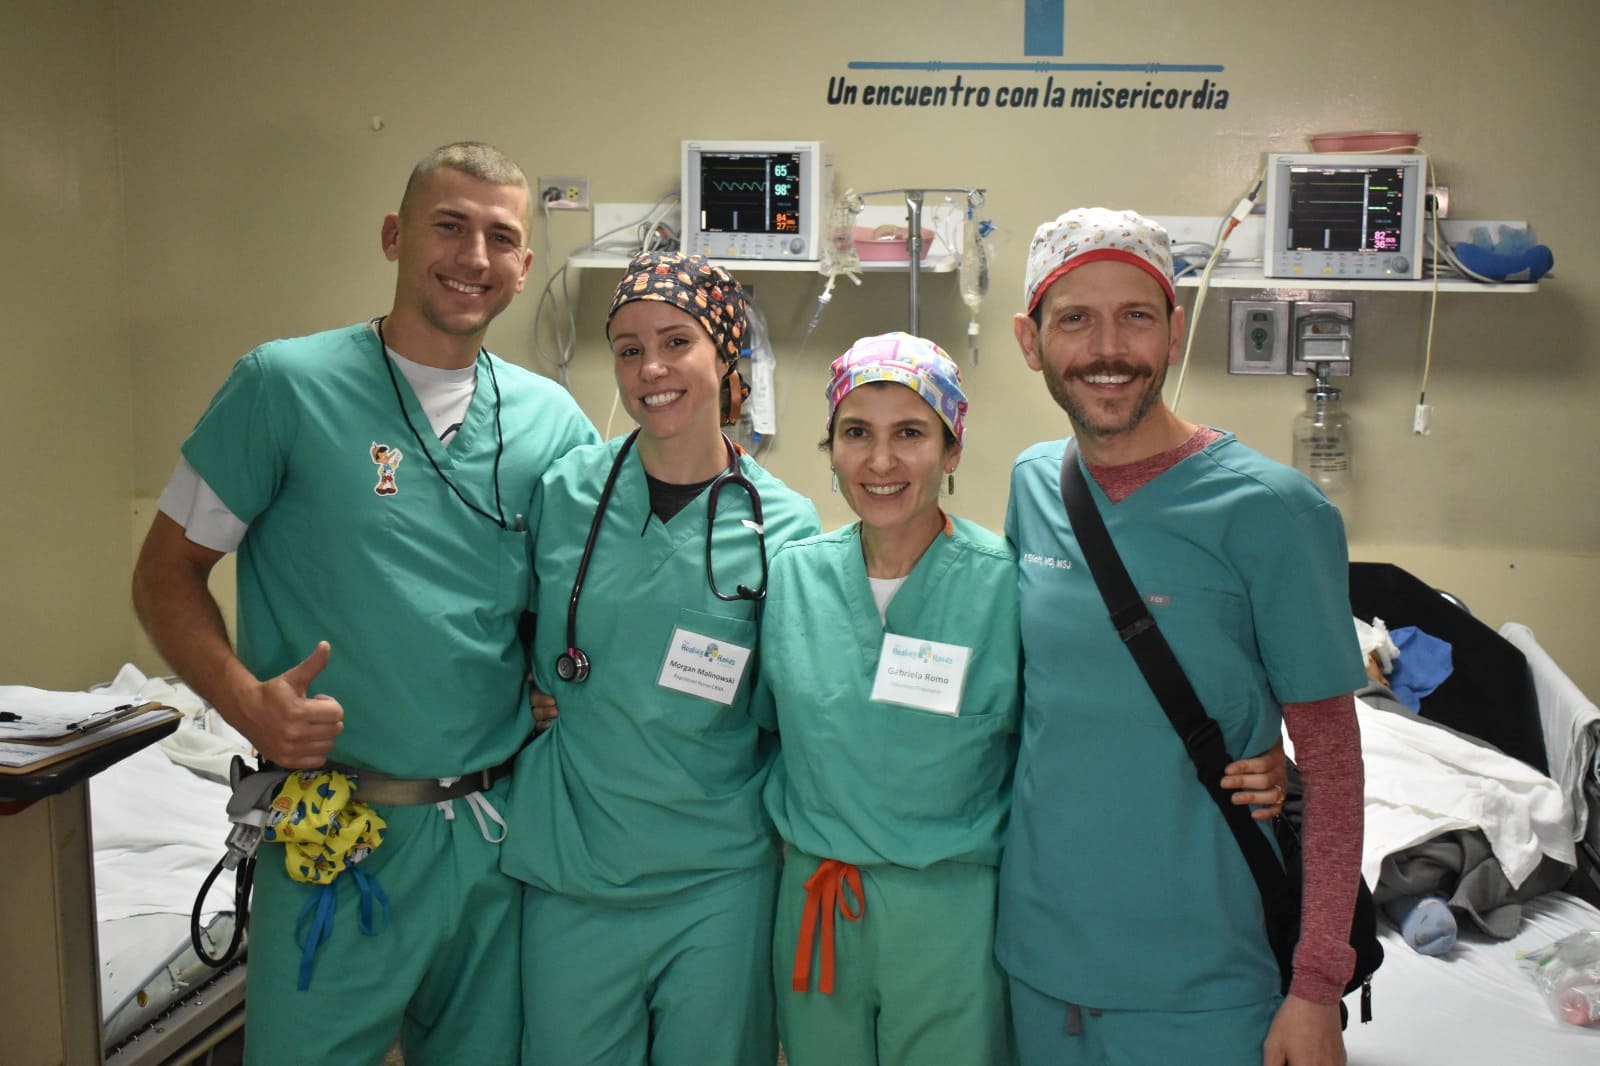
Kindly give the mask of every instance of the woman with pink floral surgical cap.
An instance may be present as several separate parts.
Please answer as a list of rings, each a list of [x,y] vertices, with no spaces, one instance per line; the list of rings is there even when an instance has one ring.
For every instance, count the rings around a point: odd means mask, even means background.
[[[787,846],[773,947],[781,1040],[792,1065],[875,1063],[1005,1064],[1011,1058],[1005,982],[992,954],[996,874],[1009,800],[1019,714],[1017,583],[1012,555],[1001,538],[940,508],[961,459],[967,404],[956,365],[930,340],[893,333],[862,339],[832,364],[826,441],[837,488],[860,520],[838,531],[789,544],[773,557],[756,712],[774,714],[783,748],[764,792],[766,807]]]

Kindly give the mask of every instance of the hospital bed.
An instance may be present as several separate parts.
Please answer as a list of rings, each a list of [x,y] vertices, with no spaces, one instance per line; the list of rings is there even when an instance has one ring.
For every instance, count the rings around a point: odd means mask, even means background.
[[[235,753],[249,756],[248,744],[184,686],[145,677],[129,665],[107,688],[115,693],[160,700],[185,712],[178,731],[94,776],[90,781],[97,933],[105,1061],[123,1066],[192,1061],[243,1027],[244,955],[219,971],[200,961],[191,943],[190,914],[204,880],[222,854],[229,827],[225,809],[230,790],[225,781],[228,762]],[[207,954],[219,958],[228,944],[234,928],[233,874],[225,870],[208,891],[201,915]]]
[[[1349,1066],[1442,1066],[1446,1064],[1539,1063],[1543,1066],[1600,1063],[1600,1028],[1558,1023],[1516,958],[1518,951],[1533,950],[1581,929],[1600,929],[1600,888],[1592,854],[1585,854],[1580,824],[1592,832],[1600,813],[1600,770],[1590,738],[1600,738],[1600,717],[1522,626],[1503,637],[1471,616],[1464,606],[1395,566],[1355,562],[1351,568],[1351,610],[1366,621],[1379,616],[1393,629],[1411,624],[1453,645],[1454,673],[1422,702],[1420,717],[1489,743],[1508,759],[1419,722],[1390,721],[1406,717],[1360,704],[1366,772],[1367,831],[1362,869],[1371,877],[1382,861],[1432,817],[1441,828],[1453,817],[1484,824],[1500,865],[1525,869],[1559,853],[1579,868],[1566,887],[1521,903],[1521,922],[1510,940],[1491,939],[1458,914],[1459,934],[1455,947],[1441,958],[1417,954],[1387,922],[1379,922],[1386,957],[1373,982],[1374,1021],[1350,1026],[1346,1036]],[[1437,747],[1446,763],[1468,766],[1454,787],[1444,773],[1441,797],[1418,801],[1416,789],[1429,771],[1408,764],[1406,728],[1446,738],[1438,745],[1427,735],[1413,744],[1421,750]],[[1580,768],[1568,784],[1539,777],[1576,761]],[[1453,814],[1418,815],[1415,805]],[[1563,695],[1565,707],[1550,707],[1556,693]],[[1459,802],[1452,805],[1451,787],[1460,788]]]

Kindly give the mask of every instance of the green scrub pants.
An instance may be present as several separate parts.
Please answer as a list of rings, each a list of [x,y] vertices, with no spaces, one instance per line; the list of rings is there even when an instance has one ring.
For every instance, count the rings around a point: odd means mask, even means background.
[[[819,859],[790,848],[781,881],[773,955],[780,1035],[790,1066],[1002,1066],[1013,1061],[1006,980],[993,955],[997,869],[949,861],[921,870],[882,865],[859,868],[865,905],[859,920],[851,921],[835,910],[820,917],[834,924],[834,989],[831,995],[820,991],[822,934],[814,934],[808,991],[795,991],[792,983],[806,894],[805,883],[818,868]],[[860,909],[847,887],[844,896],[852,911]]]
[[[296,925],[313,886],[288,878],[281,846],[264,842],[259,849],[249,929],[245,1057],[246,1066],[281,1066],[285,1062],[376,1064],[399,1035],[407,1066],[515,1062],[521,1033],[520,944],[522,883],[499,871],[499,846],[487,841],[465,799],[456,799],[451,820],[433,805],[374,808],[388,824],[382,844],[356,868],[376,881],[390,901],[388,922],[375,905],[372,936],[359,932],[359,891],[348,870],[334,881],[337,903],[330,938],[316,950],[309,989],[297,990],[302,954]],[[509,779],[484,794],[495,810],[504,810]]]
[[[770,939],[777,875],[776,863],[732,874],[706,888],[690,890],[656,905],[628,906],[568,898],[527,887],[524,905],[523,985],[527,992],[522,1064],[530,1066],[762,1066],[777,1062],[777,1040],[772,1001]]]
[[[1012,1009],[1021,1066],[1172,1066],[1260,1066],[1265,1037],[1281,1001],[1279,997],[1242,1007],[1207,1011],[1173,1012],[1076,1008],[1012,977],[1010,984]]]

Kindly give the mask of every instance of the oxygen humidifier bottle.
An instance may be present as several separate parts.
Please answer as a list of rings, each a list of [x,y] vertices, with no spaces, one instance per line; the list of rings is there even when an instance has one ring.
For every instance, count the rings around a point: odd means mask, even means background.
[[[1293,436],[1293,465],[1314,481],[1327,497],[1343,509],[1348,507],[1351,477],[1350,426],[1349,419],[1340,406],[1340,390],[1322,382],[1306,391],[1307,401],[1305,410],[1295,417]]]

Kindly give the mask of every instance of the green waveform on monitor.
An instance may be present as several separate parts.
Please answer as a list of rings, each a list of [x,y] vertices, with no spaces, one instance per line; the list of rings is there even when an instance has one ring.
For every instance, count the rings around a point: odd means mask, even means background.
[[[766,183],[758,181],[717,181],[713,180],[712,185],[715,190],[721,192],[740,191],[759,192],[764,190]]]

